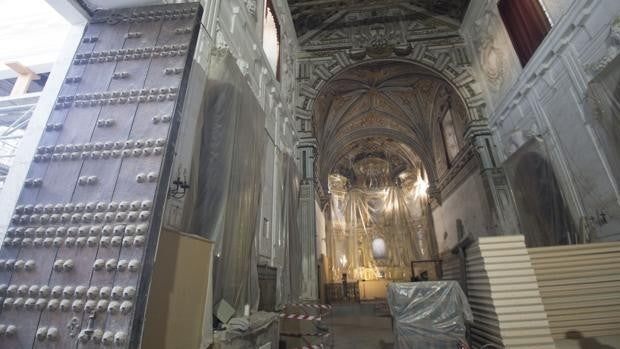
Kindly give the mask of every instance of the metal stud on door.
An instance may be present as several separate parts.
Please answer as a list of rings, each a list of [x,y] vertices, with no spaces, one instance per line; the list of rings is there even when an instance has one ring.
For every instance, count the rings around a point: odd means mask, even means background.
[[[0,252],[0,348],[91,348],[105,346],[120,348],[138,347],[149,279],[172,158],[170,148],[175,140],[178,114],[183,100],[189,67],[197,35],[201,10],[198,4],[176,4],[96,12],[86,29],[39,144]]]

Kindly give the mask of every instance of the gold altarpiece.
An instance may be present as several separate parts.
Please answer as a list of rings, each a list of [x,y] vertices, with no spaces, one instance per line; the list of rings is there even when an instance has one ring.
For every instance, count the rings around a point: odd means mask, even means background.
[[[392,178],[382,168],[383,160],[370,158],[360,164],[356,164],[357,180],[353,183],[346,177],[336,174],[329,177],[330,201],[325,211],[326,221],[327,275],[328,283],[341,282],[345,273],[348,281],[377,280],[410,281],[411,277],[411,261],[431,259],[429,212],[426,193],[427,185],[423,170],[407,170]],[[429,278],[435,278],[434,268],[428,268]]]

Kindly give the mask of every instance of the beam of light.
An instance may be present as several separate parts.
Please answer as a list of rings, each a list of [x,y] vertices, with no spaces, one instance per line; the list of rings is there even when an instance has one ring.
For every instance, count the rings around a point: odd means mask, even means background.
[[[427,180],[422,176],[421,172],[418,172],[418,177],[415,183],[414,184],[414,198],[417,199],[425,199],[427,196],[427,192],[429,185]]]

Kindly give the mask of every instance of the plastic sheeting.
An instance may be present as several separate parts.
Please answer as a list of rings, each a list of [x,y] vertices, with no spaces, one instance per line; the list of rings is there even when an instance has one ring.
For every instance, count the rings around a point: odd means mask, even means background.
[[[397,283],[390,283],[388,287],[388,301],[390,312],[394,319],[395,349],[449,349],[459,348],[458,343],[466,343],[466,323],[473,323],[473,316],[467,298],[456,281],[438,281],[436,282]]]
[[[539,142],[534,138],[527,142],[504,163],[504,168],[511,184],[518,210],[521,229],[528,247],[550,246],[575,243],[577,239],[577,229],[574,225],[553,168],[549,160],[549,153],[544,142]]]
[[[289,155],[285,153],[279,155],[281,161],[281,176],[282,180],[280,190],[280,198],[282,205],[279,225],[281,234],[277,243],[276,257],[281,263],[278,269],[278,281],[280,285],[277,290],[276,301],[277,308],[280,308],[287,303],[295,302],[300,298],[302,283],[302,261],[301,257],[302,252],[300,230],[298,226],[299,184],[298,171],[294,159]]]
[[[246,303],[256,310],[258,305],[258,291],[257,260],[254,243],[259,226],[263,172],[265,115],[230,54],[219,54],[211,57],[208,81],[194,144],[192,169],[190,176],[190,190],[186,197],[185,207],[192,209],[185,210],[186,231],[201,235],[214,242],[214,277],[213,300],[215,305],[223,298],[236,309],[237,315],[242,315]]]
[[[330,266],[330,272],[328,276],[332,282],[340,282],[341,275],[347,273],[348,280],[374,280],[379,279],[410,280],[410,261],[430,259],[428,215],[426,197],[415,197],[415,186],[402,184],[379,187],[373,186],[365,188],[357,186],[347,190],[342,176],[331,176],[330,181],[331,196],[327,240],[327,250]],[[379,241],[386,246],[384,258],[376,258],[378,253],[372,251],[373,241],[376,245]]]

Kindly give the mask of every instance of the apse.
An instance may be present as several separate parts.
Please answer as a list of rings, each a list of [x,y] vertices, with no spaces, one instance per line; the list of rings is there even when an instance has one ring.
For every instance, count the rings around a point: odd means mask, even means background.
[[[437,251],[432,206],[440,205],[437,193],[449,170],[456,162],[466,144],[463,134],[467,109],[455,89],[435,71],[409,62],[389,60],[377,60],[355,66],[335,76],[321,91],[314,104],[313,126],[318,142],[317,173],[328,203],[323,212],[326,218],[326,267],[328,281],[336,283],[345,277],[349,280],[392,280],[407,281],[423,272],[430,277],[437,275],[437,266],[429,262],[417,262],[437,260]]]
[[[327,245],[330,267],[328,275],[332,282],[337,282],[346,274],[348,280],[409,280],[411,275],[410,261],[430,259],[429,240],[430,230],[427,194],[428,178],[420,159],[402,144],[392,139],[383,137],[367,137],[348,147],[348,152],[337,163],[328,179],[330,199],[327,217]]]

